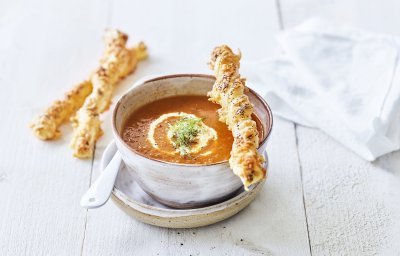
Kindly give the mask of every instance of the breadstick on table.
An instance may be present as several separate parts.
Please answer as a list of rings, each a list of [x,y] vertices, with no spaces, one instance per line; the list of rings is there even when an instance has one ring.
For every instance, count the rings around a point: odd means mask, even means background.
[[[91,82],[93,86],[93,91],[86,99],[83,105],[78,111],[75,117],[72,118],[74,131],[71,146],[73,149],[73,156],[80,158],[88,158],[92,156],[95,143],[102,134],[101,123],[99,115],[106,110],[109,106],[114,88],[117,83],[126,76],[134,71],[139,61],[147,57],[147,52],[144,43],[139,43],[135,48],[126,48],[126,43],[128,39],[127,35],[116,30],[110,30],[106,32],[105,41],[108,49],[101,61],[100,66],[91,77]]]
[[[266,171],[263,165],[265,161],[263,156],[258,153],[259,139],[256,123],[251,116],[254,111],[253,107],[248,98],[244,93],[245,87],[244,79],[240,77],[239,71],[241,54],[235,55],[228,46],[223,45],[216,47],[212,53],[210,67],[215,72],[216,81],[212,89],[208,94],[210,100],[221,105],[221,109],[218,110],[220,121],[226,123],[231,131],[234,137],[231,154],[229,161],[230,166],[235,174],[240,177],[246,189],[252,184],[256,183],[266,177]]]
[[[66,93],[64,99],[56,101],[41,115],[35,120],[31,127],[35,135],[42,140],[48,140],[57,139],[61,134],[58,128],[64,121],[69,119],[83,104],[86,98],[92,91],[92,83],[90,78],[75,86],[71,91]],[[107,61],[115,50],[114,48],[117,47],[125,46],[127,39],[127,35],[121,35],[116,32],[112,33],[108,33],[109,38],[106,41],[106,48],[100,61],[101,64]],[[143,50],[138,51],[139,55],[138,58],[146,58],[146,51],[142,49]],[[145,47],[144,44],[140,44],[139,47]]]
[[[85,98],[91,93],[92,89],[92,85],[90,81],[83,81],[83,82],[75,86],[71,91],[67,92],[62,100],[58,100],[53,103],[46,111],[35,120],[31,127],[35,135],[40,139],[44,140],[48,140],[57,139],[61,134],[59,130],[59,126],[72,115],[81,107],[84,102]]]

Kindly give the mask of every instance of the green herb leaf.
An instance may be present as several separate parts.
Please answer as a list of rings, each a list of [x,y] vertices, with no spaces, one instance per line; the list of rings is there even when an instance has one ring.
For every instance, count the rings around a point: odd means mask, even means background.
[[[181,156],[187,155],[190,151],[190,146],[195,140],[198,135],[202,130],[202,126],[199,124],[202,122],[202,118],[198,118],[186,116],[181,118],[173,124],[169,126],[171,127],[168,132],[168,137],[172,139],[175,148],[179,150]]]

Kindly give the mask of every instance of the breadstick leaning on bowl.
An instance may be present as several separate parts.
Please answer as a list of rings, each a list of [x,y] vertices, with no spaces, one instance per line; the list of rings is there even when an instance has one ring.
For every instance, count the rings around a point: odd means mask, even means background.
[[[139,61],[145,59],[147,55],[146,47],[143,43],[139,43],[136,47],[130,48],[125,47],[129,36],[119,31],[115,30],[108,30],[105,37],[105,42],[107,46],[106,53],[100,62],[100,65],[91,77],[91,81],[93,89],[91,93],[86,99],[83,105],[72,119],[74,131],[71,146],[73,149],[73,156],[80,158],[87,158],[92,157],[95,143],[102,134],[101,123],[99,115],[109,107],[114,88],[117,83],[126,76],[134,71]]]
[[[220,121],[226,123],[228,127],[232,132],[234,140],[229,161],[230,166],[235,174],[240,177],[246,189],[251,185],[265,178],[266,174],[266,170],[263,165],[265,161],[264,157],[256,151],[259,145],[259,138],[256,123],[251,117],[254,111],[253,107],[248,98],[244,93],[245,89],[245,80],[241,78],[239,73],[240,61],[241,56],[234,54],[228,46],[222,45],[213,50],[211,58],[210,67],[214,72],[216,79],[212,89],[208,94],[209,100],[222,105],[218,112]]]

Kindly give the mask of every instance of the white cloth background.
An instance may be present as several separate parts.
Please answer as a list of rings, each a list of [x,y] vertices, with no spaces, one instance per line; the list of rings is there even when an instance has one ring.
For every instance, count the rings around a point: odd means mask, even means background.
[[[318,128],[326,133],[367,160],[374,161],[378,156],[400,149],[400,69],[399,60],[400,38],[384,35],[376,35],[353,28],[332,24],[327,21],[319,19],[312,19],[292,29],[283,32],[278,36],[278,40],[285,53],[278,59],[253,62],[242,62],[242,74],[247,77],[248,85],[264,95],[271,106],[274,114],[293,121],[300,124]]]

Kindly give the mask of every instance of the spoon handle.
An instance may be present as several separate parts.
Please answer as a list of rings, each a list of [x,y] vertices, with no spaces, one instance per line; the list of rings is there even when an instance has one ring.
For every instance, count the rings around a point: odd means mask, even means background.
[[[94,182],[86,193],[82,196],[80,203],[81,206],[88,209],[97,208],[105,204],[108,200],[110,196],[113,189],[114,185],[122,160],[121,154],[117,151],[110,162],[104,170],[98,179]]]

